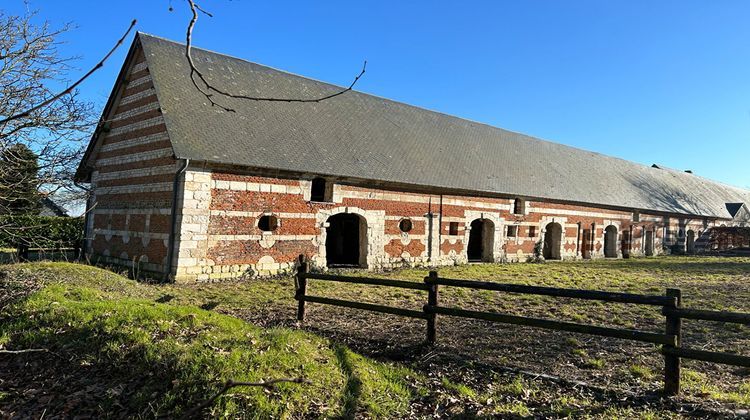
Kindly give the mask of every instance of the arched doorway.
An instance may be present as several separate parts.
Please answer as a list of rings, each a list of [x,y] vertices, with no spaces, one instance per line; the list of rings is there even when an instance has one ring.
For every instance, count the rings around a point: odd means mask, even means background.
[[[617,258],[617,227],[613,225],[609,225],[605,230],[604,245],[604,254],[606,258]]]
[[[686,244],[686,250],[687,254],[694,254],[695,252],[695,233],[692,229],[687,231]]]
[[[336,214],[327,219],[328,226],[326,232],[326,262],[329,267],[362,267],[366,266],[367,249],[367,230],[366,221],[361,217],[355,214]]]
[[[547,260],[561,260],[561,251],[560,251],[562,239],[562,226],[557,223],[553,222],[546,225],[543,250],[543,257]]]
[[[470,262],[493,262],[494,232],[494,224],[491,220],[485,219],[476,219],[470,224],[469,240],[467,248],[467,257]]]

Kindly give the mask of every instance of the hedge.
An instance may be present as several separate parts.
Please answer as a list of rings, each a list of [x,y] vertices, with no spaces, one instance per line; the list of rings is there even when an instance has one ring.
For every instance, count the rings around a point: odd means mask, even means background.
[[[84,217],[35,216],[27,215],[21,216],[15,215],[13,216],[0,216],[0,247],[15,247],[23,245],[33,248],[44,248],[73,247],[83,239],[84,225]]]

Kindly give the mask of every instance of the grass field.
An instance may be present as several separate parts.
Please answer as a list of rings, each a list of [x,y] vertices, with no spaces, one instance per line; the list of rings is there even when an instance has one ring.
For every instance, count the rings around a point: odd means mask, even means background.
[[[8,348],[44,347],[64,355],[65,364],[52,355],[39,356],[76,372],[87,372],[104,391],[97,404],[108,409],[137,408],[144,417],[178,411],[216,388],[223,379],[265,379],[276,376],[306,376],[313,385],[285,385],[270,394],[260,389],[237,390],[213,407],[215,414],[237,417],[270,414],[295,417],[304,413],[313,416],[425,417],[432,416],[513,416],[622,418],[627,417],[658,418],[732,416],[750,408],[750,371],[691,361],[684,361],[682,395],[674,400],[660,398],[663,359],[654,345],[444,317],[439,319],[438,345],[424,347],[425,322],[309,303],[307,322],[296,326],[293,279],[287,278],[227,283],[180,285],[141,285],[101,270],[74,264],[32,264],[8,266],[3,277],[6,294],[16,302],[1,309],[0,342]],[[750,259],[666,257],[615,261],[569,262],[539,264],[473,265],[440,268],[441,276],[535,285],[659,294],[669,287],[682,288],[686,307],[750,312]],[[477,291],[443,289],[440,296],[442,305],[663,332],[664,319],[655,308]],[[311,280],[307,293],[419,309],[426,300],[423,292]],[[746,326],[687,321],[684,342],[693,347],[750,354],[750,330]],[[40,366],[36,377],[3,378],[0,405],[29,409],[18,395],[28,395],[28,389],[8,389],[7,383],[34,382],[45,370]],[[408,269],[377,275],[421,282],[425,269]],[[4,364],[29,362],[25,360],[0,357]],[[116,372],[112,379],[104,379],[104,372]],[[158,365],[159,375],[148,375]]]
[[[310,384],[281,384],[271,390],[262,388],[234,388],[203,413],[207,416],[241,418],[297,417],[305,415],[328,417],[363,415],[375,417],[406,414],[410,402],[424,391],[413,379],[418,375],[406,368],[372,361],[343,346],[309,333],[283,328],[261,328],[230,316],[168,301],[159,287],[138,283],[102,269],[67,263],[29,263],[0,269],[0,348],[12,350],[45,349],[41,352],[0,354],[0,417],[25,418],[58,417],[102,418],[175,418],[214,394],[226,380],[259,381],[282,377],[305,378]]]

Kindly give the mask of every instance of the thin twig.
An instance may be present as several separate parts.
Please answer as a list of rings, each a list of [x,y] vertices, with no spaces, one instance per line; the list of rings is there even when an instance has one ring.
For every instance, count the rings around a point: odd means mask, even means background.
[[[74,91],[78,85],[82,83],[95,72],[101,68],[110,57],[123,43],[137,22],[135,18],[130,24],[123,36],[119,39],[112,49],[91,69],[74,83],[61,92],[42,102],[22,112],[10,116],[4,119],[0,120],[0,125],[5,124],[11,121],[27,117],[34,112],[58,100],[64,96]]]
[[[52,353],[47,349],[39,348],[41,349],[32,349],[12,350],[8,350],[0,349],[0,354],[20,354],[24,353],[41,352],[45,352]]]
[[[366,72],[367,61],[365,61],[360,72],[348,87],[331,94],[313,98],[288,98],[260,97],[238,94],[234,94],[210,84],[201,71],[196,67],[191,53],[192,45],[192,33],[195,25],[198,19],[198,13],[201,12],[212,18],[212,15],[196,4],[194,0],[186,0],[191,8],[192,16],[187,28],[186,35],[186,46],[185,53],[190,69],[190,78],[195,87],[208,99],[212,106],[216,106],[225,111],[231,112],[235,112],[235,110],[222,105],[215,101],[213,92],[229,98],[253,101],[279,102],[298,103],[318,103],[336,97],[352,90],[355,85]],[[198,82],[199,81],[206,86],[201,86]]]
[[[230,380],[227,381],[218,392],[211,397],[200,404],[192,408],[181,417],[183,419],[189,419],[194,417],[198,414],[205,408],[209,406],[222,395],[232,388],[240,386],[263,387],[263,388],[272,389],[277,383],[302,383],[309,384],[312,382],[304,378],[279,378],[266,381],[256,382],[245,382]]]

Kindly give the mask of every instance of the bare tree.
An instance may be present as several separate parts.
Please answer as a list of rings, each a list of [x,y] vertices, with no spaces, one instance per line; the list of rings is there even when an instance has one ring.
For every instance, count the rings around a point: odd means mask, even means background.
[[[10,16],[0,13],[0,117],[0,153],[21,143],[38,155],[39,183],[45,185],[50,192],[70,186],[71,175],[74,164],[80,157],[86,131],[91,127],[93,104],[80,99],[78,90],[68,90],[63,94],[57,94],[52,87],[66,85],[73,57],[62,57],[59,52],[60,36],[71,29],[70,24],[53,30],[47,22],[39,26],[32,23],[33,13],[22,16]]]
[[[105,61],[123,41],[136,22],[132,22],[126,33],[109,53],[94,67],[73,83],[67,78],[73,70],[72,64],[77,58],[62,56],[59,51],[62,36],[72,28],[70,24],[54,29],[48,23],[34,24],[35,12],[19,16],[7,15],[0,10],[0,158],[0,215],[15,215],[21,213],[33,213],[38,203],[23,203],[34,199],[28,190],[39,191],[38,200],[45,196],[57,196],[68,202],[84,198],[87,192],[73,183],[74,172],[82,155],[89,133],[95,122],[92,103],[81,99],[77,87],[103,65]],[[0,231],[6,238],[24,234],[4,217],[0,222]],[[17,170],[33,166],[35,170]]]

